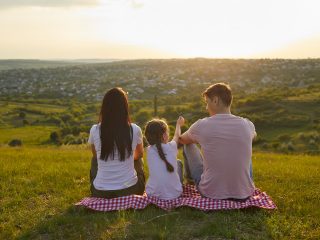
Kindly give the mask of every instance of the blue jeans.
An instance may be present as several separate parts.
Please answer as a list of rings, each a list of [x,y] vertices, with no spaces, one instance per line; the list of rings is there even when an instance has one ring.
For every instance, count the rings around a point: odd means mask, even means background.
[[[181,160],[177,159],[177,170],[181,184],[183,184],[183,165]]]
[[[249,168],[250,173],[250,177],[252,181],[253,179],[253,171],[252,162],[252,158],[250,161],[250,168],[249,166],[250,170]]]
[[[197,146],[196,144],[189,144],[183,146],[184,165],[185,169],[185,175],[186,179],[194,181],[197,187],[199,185],[203,171],[203,159],[200,150]],[[250,162],[250,170],[249,168],[250,174],[250,178],[253,179],[252,160]]]
[[[184,145],[183,148],[184,164],[185,176],[187,180],[193,180],[197,186],[199,185],[203,171],[203,159],[199,149],[196,144],[187,144],[189,145]]]

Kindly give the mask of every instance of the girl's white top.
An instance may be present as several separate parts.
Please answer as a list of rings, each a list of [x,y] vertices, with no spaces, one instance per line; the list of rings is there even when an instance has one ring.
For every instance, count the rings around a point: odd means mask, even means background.
[[[147,149],[147,159],[149,171],[149,178],[146,187],[146,191],[148,195],[157,197],[161,199],[167,200],[176,198],[180,196],[182,192],[182,185],[179,178],[177,162],[177,155],[178,151],[176,141],[172,141],[166,144],[162,144],[162,148],[169,163],[174,167],[174,171],[170,172],[167,170],[165,162],[159,157],[158,151],[155,145],[149,146]]]

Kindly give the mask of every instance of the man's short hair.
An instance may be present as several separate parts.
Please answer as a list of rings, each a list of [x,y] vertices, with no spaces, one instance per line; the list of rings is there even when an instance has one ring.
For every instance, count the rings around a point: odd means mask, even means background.
[[[232,94],[231,89],[229,85],[224,83],[217,83],[208,87],[202,94],[203,97],[207,96],[207,97],[211,99],[215,96],[221,99],[224,105],[228,107],[231,106],[232,100]]]

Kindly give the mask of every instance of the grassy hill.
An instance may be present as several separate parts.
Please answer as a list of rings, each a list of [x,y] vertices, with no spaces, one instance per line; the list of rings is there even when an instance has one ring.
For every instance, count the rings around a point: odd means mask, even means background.
[[[224,211],[219,211],[207,213],[187,208],[182,208],[167,212],[150,206],[143,210],[135,211],[125,211],[102,213],[92,212],[72,205],[85,196],[89,196],[89,188],[88,175],[90,159],[89,150],[82,147],[62,146],[64,147],[39,147],[17,148],[1,147],[0,164],[0,239],[137,239],[141,238],[150,239],[320,239],[319,180],[320,166],[319,157],[304,155],[286,155],[254,152],[253,160],[255,185],[270,195],[278,206],[278,210],[270,211],[255,209]]]
[[[97,63],[93,61],[58,62],[26,61],[0,61],[0,168],[0,239],[136,239],[140,238],[155,239],[320,239],[319,181],[320,167],[319,155],[320,151],[320,59],[293,60],[271,59],[252,60],[216,59],[173,59],[169,60],[144,60]],[[157,94],[158,117],[166,118],[172,131],[178,116],[183,115],[187,121],[184,131],[196,120],[207,116],[201,93],[208,85],[221,81],[229,82],[234,91],[232,113],[251,119],[255,125],[258,137],[254,142],[254,179],[257,187],[268,193],[278,205],[278,211],[269,211],[253,209],[205,213],[184,207],[167,213],[152,206],[142,211],[125,211],[105,213],[97,213],[74,207],[73,204],[89,194],[88,174],[90,162],[90,153],[85,144],[91,124],[96,123],[103,94],[110,87],[121,86],[128,92],[132,121],[143,127],[146,122],[154,116],[154,98]],[[21,140],[24,147],[8,148],[8,143],[15,139]]]

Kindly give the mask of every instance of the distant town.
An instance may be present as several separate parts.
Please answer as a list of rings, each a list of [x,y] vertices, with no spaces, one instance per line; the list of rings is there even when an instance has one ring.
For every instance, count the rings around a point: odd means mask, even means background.
[[[320,59],[290,60],[274,59],[248,60],[204,59],[143,60],[119,61],[104,63],[76,64],[56,67],[56,65],[43,67],[11,69],[0,71],[0,97],[19,95],[50,98],[73,98],[91,100],[100,100],[107,89],[119,85],[129,92],[131,98],[136,99],[150,98],[154,95],[173,95],[181,93],[186,93],[195,88],[209,85],[215,82],[228,82],[232,88],[251,93],[257,92],[261,88],[272,86],[277,87],[304,87],[320,82]]]

